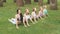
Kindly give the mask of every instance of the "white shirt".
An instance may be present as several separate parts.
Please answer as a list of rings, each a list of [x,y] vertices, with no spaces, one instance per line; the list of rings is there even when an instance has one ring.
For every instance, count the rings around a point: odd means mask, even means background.
[[[30,14],[34,17],[36,17],[36,13],[34,12],[33,12]]]
[[[23,16],[27,19],[30,19],[30,15],[23,14],[25,15]]]

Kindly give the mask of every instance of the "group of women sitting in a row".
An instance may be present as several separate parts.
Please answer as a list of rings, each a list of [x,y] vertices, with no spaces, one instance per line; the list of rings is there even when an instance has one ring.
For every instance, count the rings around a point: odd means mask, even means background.
[[[25,9],[25,11],[24,15],[22,14],[20,9],[17,10],[17,15],[16,13],[15,18],[8,19],[11,23],[16,24],[16,28],[19,29],[18,25],[22,22],[23,23],[25,27],[29,26],[31,25],[27,22],[30,20],[33,24],[37,23],[37,21],[40,17],[41,18],[48,16],[48,15],[47,11],[46,6],[43,6],[42,8],[41,6],[38,13],[36,13],[37,11],[36,10],[38,9],[34,8],[33,9],[31,15],[30,12],[28,8]]]

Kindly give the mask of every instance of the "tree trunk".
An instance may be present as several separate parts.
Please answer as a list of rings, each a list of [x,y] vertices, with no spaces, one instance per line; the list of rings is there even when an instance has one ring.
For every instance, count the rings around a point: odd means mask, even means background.
[[[13,1],[16,2],[16,0]]]
[[[57,0],[50,0],[50,9],[56,10],[57,8]]]
[[[3,0],[3,2],[6,2],[6,0]]]
[[[31,0],[25,0],[25,4],[31,4]]]
[[[4,1],[0,0],[0,7],[3,7],[3,2]]]
[[[23,6],[24,6],[24,4],[23,0],[16,0],[16,1],[18,7]]]
[[[48,0],[48,2],[46,3],[50,4],[50,0]]]
[[[39,0],[38,4],[41,6],[43,5],[43,0]]]
[[[38,0],[34,0],[34,2],[38,2]]]

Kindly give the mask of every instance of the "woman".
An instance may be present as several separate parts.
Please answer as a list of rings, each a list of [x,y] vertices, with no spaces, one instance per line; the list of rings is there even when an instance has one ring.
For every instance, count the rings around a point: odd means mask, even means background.
[[[43,12],[43,7],[40,7],[40,8],[38,15],[39,19],[40,18],[44,17]]]
[[[46,8],[48,7],[45,5],[43,7],[43,12],[45,17],[48,16],[48,12]]]
[[[37,24],[37,20],[35,20],[39,18],[38,17],[36,13],[36,8],[33,8],[33,12],[31,13],[31,17]]]
[[[28,22],[29,19],[32,23],[34,23],[31,18],[30,13],[29,15],[29,11],[30,10],[26,9],[23,19],[23,23],[25,27],[30,26]],[[25,22],[26,22],[26,23],[25,24]],[[27,24],[27,25],[26,26],[26,24]]]
[[[16,24],[16,28],[19,29],[18,24],[21,24],[19,23],[23,22],[23,16],[20,10],[19,8],[17,11],[17,15],[16,13],[15,18],[12,18],[8,20],[14,24]]]

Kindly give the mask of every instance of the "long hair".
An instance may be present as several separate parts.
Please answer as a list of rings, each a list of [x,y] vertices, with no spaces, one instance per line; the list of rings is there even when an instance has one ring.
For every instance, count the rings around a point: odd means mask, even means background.
[[[23,21],[23,15],[24,14],[20,13],[20,19],[22,23]]]
[[[17,13],[18,15],[18,11],[19,11],[17,8]]]

